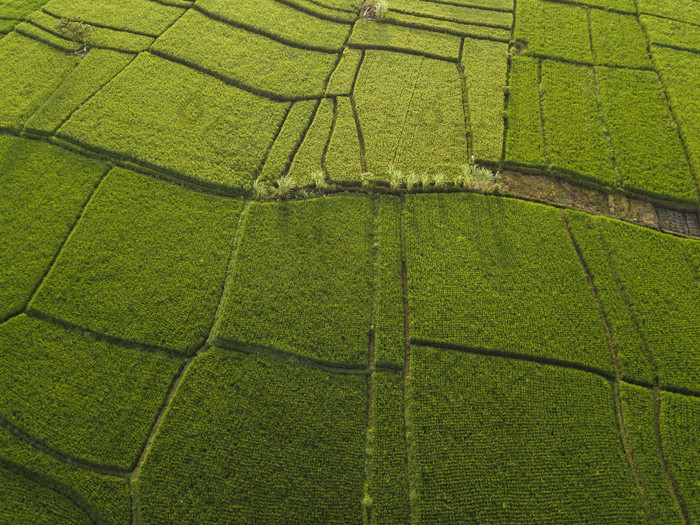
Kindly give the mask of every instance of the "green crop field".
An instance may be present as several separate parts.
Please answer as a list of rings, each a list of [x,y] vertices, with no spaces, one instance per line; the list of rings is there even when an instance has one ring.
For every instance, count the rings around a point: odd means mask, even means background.
[[[700,3],[696,0],[20,0],[0,0],[0,524],[66,524],[133,525],[266,523],[371,524],[700,524]]]

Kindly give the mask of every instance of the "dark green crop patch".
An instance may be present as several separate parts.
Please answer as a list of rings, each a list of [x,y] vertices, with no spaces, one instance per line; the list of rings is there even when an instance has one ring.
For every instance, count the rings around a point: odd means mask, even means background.
[[[272,360],[215,349],[204,355],[189,369],[174,399],[143,468],[137,487],[138,496],[144,508],[143,518],[146,523],[229,523],[233,516],[242,521],[260,523],[299,522],[333,523],[361,522],[366,420],[366,381],[362,376],[332,374],[289,363],[285,365]]]
[[[0,322],[22,311],[41,281],[74,225],[95,187],[108,170],[104,165],[78,157],[56,147],[13,137],[0,137],[0,208],[2,212],[0,216]]]
[[[700,477],[700,468],[697,457],[697,452],[700,448],[700,435],[697,431],[700,426],[700,399],[672,393],[661,393],[661,429],[668,465],[671,473],[676,482],[680,498],[686,510],[690,523],[697,522],[700,518],[700,488],[697,482]]]
[[[176,186],[117,168],[111,172],[99,188],[31,304],[30,310],[53,316],[87,329],[141,344],[165,346],[184,353],[192,353],[202,346],[207,338],[222,291],[236,228],[242,206],[240,202],[188,191]]]
[[[618,524],[637,523],[644,518],[640,495],[637,491],[620,440],[614,410],[612,389],[609,382],[597,376],[580,371],[422,347],[412,347],[411,375],[408,385],[408,420],[413,431],[415,497],[412,515],[424,523],[454,523],[467,516],[475,523],[605,522]]]
[[[0,428],[0,468],[20,475],[50,490],[55,494],[66,497],[95,523],[100,525],[115,524],[128,525],[131,521],[131,508],[129,482],[125,478],[99,474],[66,463],[52,457],[33,447],[4,428]],[[0,520],[6,522],[21,521],[18,514],[19,497],[11,491],[2,491],[7,508],[0,510]],[[33,498],[41,497],[34,493]],[[37,491],[36,487],[30,491]],[[29,520],[32,524],[37,522]]]
[[[371,199],[366,197],[337,197],[285,203],[252,203],[246,213],[245,222],[231,277],[231,293],[225,299],[220,328],[215,340],[232,345],[259,345],[317,360],[365,367],[367,360],[372,308],[373,278],[372,232],[374,219]]]
[[[0,383],[3,395],[0,401],[0,417],[35,439],[62,453],[94,464],[129,470],[135,465],[169,387],[181,366],[181,362],[159,353],[125,349],[64,330],[51,324],[21,315],[0,326],[0,345],[3,349],[0,365]]]

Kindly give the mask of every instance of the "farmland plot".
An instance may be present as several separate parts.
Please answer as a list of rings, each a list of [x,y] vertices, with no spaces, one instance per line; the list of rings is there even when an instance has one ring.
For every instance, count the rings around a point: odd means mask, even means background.
[[[586,277],[557,210],[529,203],[475,195],[406,196],[406,248],[411,337],[423,341],[449,343],[474,349],[497,352],[515,353],[576,363],[609,373],[612,365],[596,303],[589,289]]]
[[[384,177],[388,166],[392,164],[398,168],[408,171],[456,174],[467,161],[467,144],[460,75],[456,65],[440,61],[381,51],[367,51],[355,87],[359,125],[365,140],[367,170]]]
[[[67,237],[95,187],[108,170],[104,165],[77,157],[56,147],[11,137],[0,137],[0,255],[0,322],[22,311],[41,281]]]
[[[364,454],[366,415],[365,380],[362,376],[331,374],[291,363],[234,353],[214,348],[207,353],[189,369],[168,412],[143,469],[137,488],[139,501],[144,507],[142,523],[186,522],[205,523],[307,521],[329,523],[361,522],[362,518],[361,504],[364,476]]]
[[[29,309],[87,329],[141,344],[168,347],[179,352],[190,353],[202,346],[208,335],[221,294],[241,207],[239,202],[189,191],[117,168],[110,173],[98,190],[32,302]]]
[[[317,199],[280,205],[252,203],[246,212],[241,239],[231,277],[231,293],[226,297],[216,340],[217,344],[244,348],[248,345],[259,345],[313,359],[349,365],[364,365],[367,359],[368,337],[371,321],[373,282],[373,263],[372,242],[374,219],[374,206],[369,198],[340,197],[332,199]]]
[[[693,268],[687,256],[683,240],[617,221],[594,219],[580,213],[568,213],[571,230],[598,287],[607,291],[600,296],[609,318],[615,319],[611,326],[616,345],[620,354],[623,375],[633,380],[649,383],[652,377],[657,376],[662,387],[698,391],[700,384],[700,357],[694,351],[700,338],[700,295]],[[599,256],[601,248],[607,257]]]
[[[179,361],[159,353],[125,349],[109,343],[100,342],[57,327],[51,324],[21,315],[0,326],[0,342],[3,352],[0,362],[0,379],[3,395],[0,399],[0,417],[35,439],[62,453],[91,463],[128,471],[136,462],[169,386],[180,367]]]
[[[223,187],[239,188],[251,185],[289,105],[260,97],[226,84],[219,80],[176,63],[143,52],[110,83],[79,109],[58,131],[58,135],[74,142],[178,174],[192,181]]]
[[[37,499],[37,491],[51,490],[53,495],[47,493],[45,498],[38,497],[38,501],[50,501],[58,495],[66,498],[94,523],[110,523],[127,525],[130,521],[131,514],[129,482],[124,478],[87,471],[77,466],[73,466],[40,451],[5,428],[0,428],[0,468],[7,472],[12,472],[42,486],[31,488],[32,497]],[[0,517],[19,520],[18,508],[29,501],[21,490],[2,490],[4,508],[0,509]],[[33,523],[41,521],[36,517],[28,521]],[[75,511],[71,510],[65,514],[71,515]],[[59,519],[54,514],[51,519]]]
[[[413,430],[414,472],[416,492],[415,515],[424,523],[448,523],[465,519],[477,523],[509,523],[578,522],[635,523],[643,520],[643,509],[619,439],[610,384],[600,377],[579,371],[493,357],[480,356],[413,346],[408,398],[408,420]]]

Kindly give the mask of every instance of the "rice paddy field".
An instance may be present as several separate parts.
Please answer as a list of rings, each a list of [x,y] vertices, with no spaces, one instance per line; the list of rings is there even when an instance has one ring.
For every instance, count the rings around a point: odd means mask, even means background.
[[[388,12],[341,0],[0,0],[0,524],[338,523],[345,524],[699,524],[700,514],[700,1],[684,0],[389,0]],[[89,31],[84,39],[61,29],[67,20]]]

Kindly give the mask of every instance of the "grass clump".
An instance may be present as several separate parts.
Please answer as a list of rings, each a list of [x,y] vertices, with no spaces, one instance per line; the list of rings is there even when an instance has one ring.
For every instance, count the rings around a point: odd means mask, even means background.
[[[358,1],[359,14],[360,18],[368,20],[379,21],[383,20],[388,12],[388,2],[385,0],[366,0],[362,1]]]
[[[290,196],[292,192],[296,186],[296,183],[293,178],[289,175],[285,175],[280,177],[277,181],[277,185],[275,189],[275,196],[279,199],[284,199]]]
[[[498,182],[500,179],[500,172],[493,173],[493,171],[486,167],[475,165],[464,165],[462,169],[463,173],[461,180],[464,188],[486,193],[500,193],[500,185]]]

